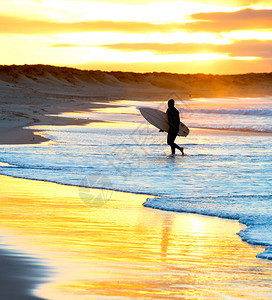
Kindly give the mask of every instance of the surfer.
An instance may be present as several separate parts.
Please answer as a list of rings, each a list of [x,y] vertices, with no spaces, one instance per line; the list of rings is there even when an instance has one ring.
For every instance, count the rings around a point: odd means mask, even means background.
[[[175,103],[176,102],[172,99],[171,98],[168,102],[168,108],[166,112],[167,116],[168,116],[169,130],[167,137],[167,144],[171,147],[172,155],[175,155],[175,149],[179,149],[181,152],[183,156],[184,154],[183,148],[178,146],[175,142],[175,140],[178,134],[179,130],[180,123],[180,119],[178,110],[174,107]]]

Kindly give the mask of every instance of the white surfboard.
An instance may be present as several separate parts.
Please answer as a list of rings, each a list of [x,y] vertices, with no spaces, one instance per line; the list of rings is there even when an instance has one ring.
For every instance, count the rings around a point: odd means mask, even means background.
[[[160,110],[152,108],[144,107],[139,107],[138,109],[146,120],[151,124],[160,130],[168,132],[169,130],[168,118],[166,113]],[[181,123],[180,122],[180,126],[178,134],[179,136],[183,136],[185,137],[189,134],[190,130],[189,129],[185,124]]]

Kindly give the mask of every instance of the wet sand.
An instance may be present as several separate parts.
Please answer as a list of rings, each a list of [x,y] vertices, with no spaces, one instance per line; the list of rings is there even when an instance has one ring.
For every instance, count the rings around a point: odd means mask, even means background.
[[[168,299],[172,298],[185,299],[271,299],[272,291],[272,266],[271,262],[258,259],[254,256],[263,249],[245,244],[236,233],[243,228],[238,222],[202,216],[153,210],[142,206],[147,196],[127,193],[81,188],[50,183],[0,176],[1,192],[1,207],[0,212],[1,230],[7,244],[14,245],[34,257],[44,258],[51,269],[55,274],[48,283],[41,284],[36,292],[37,296],[47,299]],[[25,269],[18,264],[18,268],[14,276],[25,275]]]
[[[0,263],[1,267],[0,278],[0,299],[5,299],[14,300],[18,299],[23,300],[41,300],[42,298],[33,295],[33,291],[41,284],[45,282],[50,275],[50,270],[46,267],[41,264],[38,260],[28,256],[22,252],[9,249],[6,249],[1,240],[1,248],[4,247],[4,250],[0,248]]]

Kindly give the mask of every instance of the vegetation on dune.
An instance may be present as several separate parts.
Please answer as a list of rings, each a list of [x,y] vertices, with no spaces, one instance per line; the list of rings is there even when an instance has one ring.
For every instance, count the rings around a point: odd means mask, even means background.
[[[191,91],[197,96],[206,91],[210,96],[234,94],[239,91],[252,92],[252,93],[269,95],[272,94],[272,73],[253,73],[233,75],[194,74],[183,74],[159,72],[140,73],[116,71],[84,70],[73,68],[37,64],[39,65],[4,65],[0,66],[0,80],[8,82],[20,83],[20,79],[25,78],[38,82],[43,78],[54,78],[59,81],[64,81],[71,85],[75,85],[79,82],[84,83],[102,84],[106,86],[114,86],[118,85],[120,87],[130,85],[134,85],[134,87],[138,85],[143,86],[169,90]]]

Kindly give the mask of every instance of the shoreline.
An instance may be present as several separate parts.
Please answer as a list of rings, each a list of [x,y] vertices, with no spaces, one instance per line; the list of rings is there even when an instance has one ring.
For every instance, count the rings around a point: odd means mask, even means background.
[[[86,125],[95,122],[102,122],[98,120],[84,119],[80,119],[68,117],[56,116],[46,116],[40,112],[35,115],[28,115],[24,113],[18,118],[18,113],[19,107],[16,112],[8,112],[12,117],[17,116],[17,120],[13,120],[3,121],[3,110],[2,113],[2,121],[0,118],[0,144],[5,145],[39,144],[43,142],[47,142],[51,140],[39,134],[39,130],[28,128],[32,126],[61,126]],[[272,132],[257,131],[238,129],[195,127],[190,127],[190,130],[196,132],[208,132],[220,134],[233,135],[271,136]],[[96,103],[90,103],[77,110],[82,112],[94,108],[100,108],[108,105],[106,100],[98,104]],[[54,114],[58,114],[70,112],[74,112],[74,109],[70,107],[62,108],[49,113]],[[25,109],[21,111],[25,111]],[[1,110],[0,115],[1,117]]]
[[[10,127],[12,128],[0,129],[0,145],[27,145],[38,144],[51,141],[51,140],[40,135],[38,129],[24,128],[18,128]],[[197,127],[190,127],[190,131],[198,132],[205,131],[204,133],[211,132],[211,134],[217,133],[221,135],[228,134],[240,136],[246,135],[257,136],[272,136],[272,132],[255,131],[235,129],[224,129]],[[94,119],[94,121],[88,119],[88,120],[81,119],[81,120],[70,118],[65,118],[68,119],[61,122],[55,122],[55,124],[48,124],[44,123],[34,124],[28,125],[31,126],[35,125],[56,126],[64,126],[81,125],[85,125],[89,124],[93,122],[102,122]]]
[[[83,294],[92,298],[113,296],[137,299],[143,291],[150,299],[168,299],[169,295],[182,295],[190,297],[196,294],[200,297],[215,297],[219,299],[229,296],[243,295],[249,297],[254,291],[248,280],[261,272],[265,283],[270,278],[265,276],[272,270],[272,265],[264,260],[259,260],[254,256],[264,247],[253,247],[244,242],[235,234],[244,227],[236,221],[184,213],[167,212],[143,207],[142,203],[148,196],[122,192],[110,191],[106,202],[103,202],[103,191],[99,189],[80,188],[52,183],[21,179],[0,175],[2,198],[0,214],[2,223],[1,228],[13,234],[7,239],[9,243],[43,257],[53,265],[57,275],[52,276],[50,283],[42,283],[35,294],[45,299],[80,299]],[[85,195],[96,198],[97,202],[84,201],[79,195],[79,190]],[[237,285],[231,285],[234,276],[241,283]],[[138,291],[142,280],[145,280],[145,285]],[[177,281],[183,288],[177,290]],[[16,196],[13,192],[15,184],[17,189]],[[155,272],[161,275],[154,277]],[[138,277],[139,271],[143,276]],[[13,204],[13,211],[9,210]]]
[[[92,120],[72,118],[65,118],[57,116],[50,116],[45,114],[59,114],[63,112],[64,109],[66,113],[67,112],[74,111],[71,107],[56,109],[54,111],[50,111],[44,112],[40,109],[35,108],[35,114],[33,114],[33,108],[27,107],[22,107],[18,106],[20,107],[12,108],[16,111],[0,111],[0,144],[5,145],[33,144],[39,144],[43,142],[47,142],[51,140],[40,136],[36,129],[32,129],[28,127],[35,126],[40,126],[44,125],[49,126],[59,126],[84,125],[88,124],[92,122]],[[90,103],[88,108],[97,107],[97,105]],[[102,107],[107,104],[105,102],[98,107]],[[82,111],[87,108],[82,106]],[[26,110],[29,113],[25,113]]]

